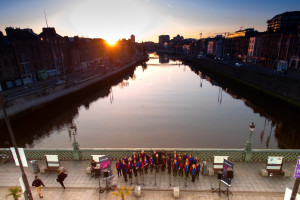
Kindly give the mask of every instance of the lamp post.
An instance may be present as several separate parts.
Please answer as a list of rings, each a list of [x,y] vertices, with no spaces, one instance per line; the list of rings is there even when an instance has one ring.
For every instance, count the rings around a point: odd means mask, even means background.
[[[73,135],[73,145],[72,143],[73,149],[73,155],[75,160],[80,160],[79,144],[77,142],[75,137],[77,134],[77,129],[76,125],[72,124],[68,129],[69,134],[72,135]]]
[[[79,145],[76,140],[75,136],[77,135],[77,129],[76,125],[72,124],[68,129],[68,131],[72,136],[73,134],[73,144],[72,144],[74,152],[75,151],[79,151]]]
[[[245,148],[246,151],[251,151],[251,137],[255,127],[254,123],[252,122],[249,126],[249,131],[250,131],[249,135],[249,139],[246,143]]]
[[[10,136],[12,142],[16,153],[20,168],[22,175],[22,179],[24,183],[25,189],[24,196],[25,200],[33,200],[32,194],[30,188],[27,177],[24,170],[22,162],[17,146],[13,132],[11,127],[10,122],[8,117],[4,106],[2,100],[1,95],[0,98],[0,102],[3,112],[6,124],[7,125]]]

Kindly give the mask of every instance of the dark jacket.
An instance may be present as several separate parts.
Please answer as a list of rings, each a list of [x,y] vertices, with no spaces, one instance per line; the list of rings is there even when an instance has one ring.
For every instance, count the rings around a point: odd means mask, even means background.
[[[57,175],[57,180],[56,178],[57,182],[63,182],[67,176],[67,174],[66,174],[62,172],[63,173],[61,173]]]
[[[41,180],[40,179],[36,179],[32,182],[32,186],[37,187],[41,186],[42,184],[45,188],[45,186]]]
[[[122,163],[121,167],[123,174],[125,174],[129,173],[129,169],[127,164],[126,163],[124,164]]]
[[[153,157],[154,163],[156,166],[157,166],[161,164],[161,162],[159,158],[155,157],[154,159]]]
[[[93,168],[95,168],[97,164],[96,162],[91,162],[90,166]]]

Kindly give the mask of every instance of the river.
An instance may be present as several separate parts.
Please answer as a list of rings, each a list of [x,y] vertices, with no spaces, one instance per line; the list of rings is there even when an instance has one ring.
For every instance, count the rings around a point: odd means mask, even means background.
[[[76,125],[77,129],[76,141],[80,144],[80,148],[141,148],[145,147],[162,148],[244,148],[246,142],[249,138],[249,124],[254,121],[255,127],[252,137],[252,148],[272,148],[300,148],[299,128],[297,115],[291,111],[286,112],[285,108],[277,109],[278,105],[272,105],[271,101],[252,97],[256,94],[248,97],[247,92],[241,88],[229,87],[220,80],[215,80],[200,71],[177,60],[172,60],[166,55],[159,56],[155,54],[150,54],[150,59],[146,64],[137,66],[132,72],[112,84],[99,88],[94,88],[93,91],[69,102],[65,102],[59,105],[50,106],[35,114],[25,116],[22,120],[12,121],[12,126],[16,136],[18,145],[23,147],[38,148],[72,148],[73,137],[68,133],[68,128],[72,123]],[[1,143],[1,147],[9,146],[5,127],[1,127],[1,132],[6,134]]]

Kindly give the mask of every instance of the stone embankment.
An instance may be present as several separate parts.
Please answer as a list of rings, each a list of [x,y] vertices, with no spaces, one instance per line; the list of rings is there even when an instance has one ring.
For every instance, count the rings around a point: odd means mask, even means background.
[[[9,116],[14,116],[27,111],[41,107],[53,101],[72,94],[92,85],[104,80],[108,79],[121,73],[128,70],[129,68],[134,67],[137,63],[141,62],[147,58],[142,58],[121,67],[115,68],[115,69],[104,74],[97,74],[76,82],[69,83],[64,84],[51,88],[45,90],[42,95],[40,93],[32,95],[32,94],[26,96],[20,97],[16,99],[7,106],[6,111]],[[1,109],[0,115],[0,119],[3,119],[3,113]]]
[[[280,75],[275,74],[272,72],[264,70],[251,69],[251,66],[247,67],[237,67],[227,64],[222,63],[214,60],[208,59],[188,59],[182,58],[182,60],[189,62],[204,70],[218,75],[224,78],[235,82],[236,83],[263,93],[268,95],[281,101],[300,108],[300,81],[297,79],[284,74]]]

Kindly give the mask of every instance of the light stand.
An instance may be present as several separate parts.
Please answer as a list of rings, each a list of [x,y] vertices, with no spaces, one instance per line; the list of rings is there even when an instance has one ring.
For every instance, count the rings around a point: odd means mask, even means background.
[[[110,186],[109,182],[108,184],[108,179],[109,177],[104,178],[106,179],[106,184],[105,188],[102,188],[103,192],[106,190],[106,194],[110,191],[112,191],[110,190],[114,191],[116,187],[116,185]],[[112,176],[114,176],[113,174]]]
[[[183,188],[189,188],[191,187],[187,185],[187,179],[189,178],[185,178],[185,184]]]
[[[188,177],[185,177],[185,184],[183,188],[190,188],[187,184]],[[185,174],[185,176],[186,176],[186,175]]]
[[[139,185],[138,175],[138,171],[137,173],[136,180],[136,185]]]
[[[144,177],[145,173],[143,173],[143,184],[141,185],[146,186],[148,185],[144,184]]]
[[[212,188],[212,193],[218,193],[220,198],[221,196],[221,192],[223,192],[221,189],[221,178],[219,181],[219,187],[217,188],[213,188],[212,186],[211,190]]]
[[[229,187],[231,186],[227,185],[227,189],[222,191],[222,193],[226,195],[227,197],[228,199],[230,195],[234,195],[233,194],[229,189]]]
[[[157,169],[156,167],[155,170],[155,184],[151,187],[158,188],[159,188],[157,185],[156,177]]]
[[[170,171],[169,182],[169,187],[167,188],[173,187],[173,185],[171,183],[172,170]]]
[[[214,188],[213,189],[212,184],[211,182],[211,187],[212,193],[218,193],[220,198],[221,196],[221,192],[224,193],[224,192],[225,191],[221,190],[221,184],[222,172],[220,171],[218,171],[217,177],[219,180],[219,184],[218,188]],[[210,183],[211,181],[209,177]]]
[[[30,188],[27,177],[24,170],[21,158],[20,157],[19,150],[18,150],[14,135],[11,127],[10,122],[8,117],[4,106],[2,101],[2,97],[0,95],[0,102],[3,112],[6,124],[7,125],[11,140],[13,144],[17,157],[22,175],[22,179],[24,183],[25,187],[24,196],[25,200],[33,200],[32,194]]]
[[[102,193],[104,192],[105,188],[102,188],[101,185],[101,176],[99,176],[98,179],[98,185],[99,183],[98,188],[96,191],[100,190],[99,191],[98,194],[99,192],[99,199],[100,200],[100,198],[101,194],[100,193]]]

